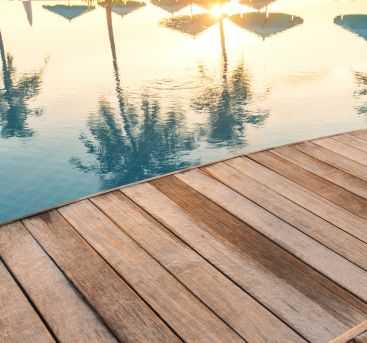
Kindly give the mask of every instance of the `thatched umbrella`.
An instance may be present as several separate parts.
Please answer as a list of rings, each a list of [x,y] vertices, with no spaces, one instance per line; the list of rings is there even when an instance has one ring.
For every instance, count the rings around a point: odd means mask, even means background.
[[[334,19],[334,23],[350,31],[367,40],[367,15],[363,14],[356,14],[354,15],[350,15],[338,16]]]

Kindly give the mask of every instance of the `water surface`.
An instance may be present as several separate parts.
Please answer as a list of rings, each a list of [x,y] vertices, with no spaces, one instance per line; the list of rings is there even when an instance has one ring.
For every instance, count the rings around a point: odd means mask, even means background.
[[[367,0],[251,0],[230,1],[220,4],[215,0],[198,0],[193,3],[187,0],[154,0],[150,2],[88,1],[4,1],[0,2],[1,62],[0,97],[0,222],[103,190],[171,171],[240,153],[315,137],[367,127]]]

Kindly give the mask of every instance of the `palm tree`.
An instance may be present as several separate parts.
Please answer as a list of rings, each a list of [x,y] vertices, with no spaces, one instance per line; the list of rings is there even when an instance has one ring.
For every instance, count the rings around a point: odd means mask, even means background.
[[[29,107],[29,101],[35,97],[40,93],[42,84],[43,67],[37,72],[30,74],[25,74],[17,75],[17,71],[15,67],[13,57],[9,54],[6,55],[2,36],[0,31],[0,52],[2,64],[2,79],[4,87],[0,91],[0,125],[1,129],[0,134],[2,138],[19,137],[29,137],[33,135],[34,131],[28,127],[27,118],[31,116],[38,116],[42,114],[42,110],[38,108],[33,108]]]

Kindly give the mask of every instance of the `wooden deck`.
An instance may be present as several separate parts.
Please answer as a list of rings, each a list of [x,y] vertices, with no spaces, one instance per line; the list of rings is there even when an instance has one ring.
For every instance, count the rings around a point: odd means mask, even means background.
[[[95,196],[0,227],[0,342],[168,342],[324,342],[367,343],[367,129],[354,132],[267,150],[162,177]]]

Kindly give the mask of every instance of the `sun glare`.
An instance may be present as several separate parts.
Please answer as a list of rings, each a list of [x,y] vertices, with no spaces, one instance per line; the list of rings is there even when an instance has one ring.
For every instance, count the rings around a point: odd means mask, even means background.
[[[222,7],[220,6],[215,6],[210,9],[210,11],[211,15],[216,19],[217,19],[223,16],[224,13]]]

